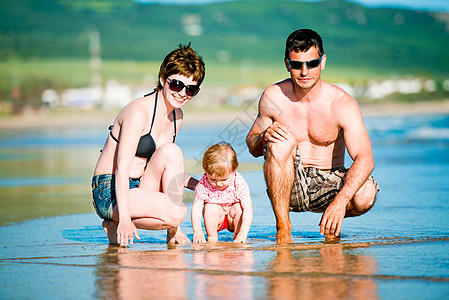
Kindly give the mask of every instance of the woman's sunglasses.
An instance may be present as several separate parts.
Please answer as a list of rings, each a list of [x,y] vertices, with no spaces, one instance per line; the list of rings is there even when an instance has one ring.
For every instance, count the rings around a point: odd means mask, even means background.
[[[183,90],[185,86],[186,89],[185,94],[191,97],[196,96],[200,89],[201,88],[197,85],[188,85],[186,86],[182,81],[175,79],[171,79],[167,78],[167,79],[169,83],[169,87],[172,91],[177,92],[179,92]]]
[[[302,69],[303,65],[305,63],[308,69],[312,69],[318,67],[320,64],[322,59],[322,55],[320,58],[308,61],[305,61],[305,62],[287,59],[289,66],[293,69]]]

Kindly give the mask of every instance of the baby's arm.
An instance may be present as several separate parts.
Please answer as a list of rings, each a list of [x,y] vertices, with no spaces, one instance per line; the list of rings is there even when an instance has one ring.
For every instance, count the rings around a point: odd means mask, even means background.
[[[240,203],[242,208],[241,225],[240,229],[237,235],[234,240],[234,242],[239,243],[245,243],[252,223],[253,215],[253,210],[251,198],[249,194],[249,192],[247,196],[248,197],[242,198]]]
[[[192,206],[191,215],[191,220],[194,234],[193,237],[193,243],[206,243],[206,240],[204,234],[202,230],[202,226],[201,222],[202,216],[203,202],[195,196],[195,198]]]

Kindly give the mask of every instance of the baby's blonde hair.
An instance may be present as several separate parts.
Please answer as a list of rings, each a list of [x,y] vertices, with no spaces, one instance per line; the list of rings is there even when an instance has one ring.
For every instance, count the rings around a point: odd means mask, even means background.
[[[209,174],[214,176],[221,177],[225,176],[227,173],[231,173],[237,170],[239,164],[237,158],[237,156],[234,150],[230,144],[226,142],[220,142],[209,147],[204,153],[202,163],[204,171]]]

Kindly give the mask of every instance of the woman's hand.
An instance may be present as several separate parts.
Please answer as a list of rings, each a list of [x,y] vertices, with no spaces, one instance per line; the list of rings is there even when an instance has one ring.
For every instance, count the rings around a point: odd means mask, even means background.
[[[120,221],[117,228],[117,243],[125,247],[129,244],[132,245],[133,243],[133,237],[134,235],[137,240],[140,240],[137,229],[133,222],[130,220],[126,220],[128,221]]]

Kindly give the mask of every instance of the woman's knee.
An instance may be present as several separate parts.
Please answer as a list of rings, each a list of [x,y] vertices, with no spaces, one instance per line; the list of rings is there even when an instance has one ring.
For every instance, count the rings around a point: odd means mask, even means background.
[[[171,226],[175,227],[180,225],[184,220],[187,214],[187,207],[184,205],[176,205],[178,206],[174,209],[172,209],[170,214],[168,222]]]
[[[183,161],[183,154],[180,148],[176,144],[172,143],[168,143],[161,146],[157,149],[154,155],[159,159],[160,159],[165,162],[174,162]]]
[[[179,170],[179,173],[184,174],[184,170],[183,157],[181,149],[177,145],[170,143],[160,146],[153,155],[146,168],[144,174],[141,179],[140,186],[142,188],[150,189],[151,190],[160,191],[161,183],[162,178],[167,169],[174,170]]]

